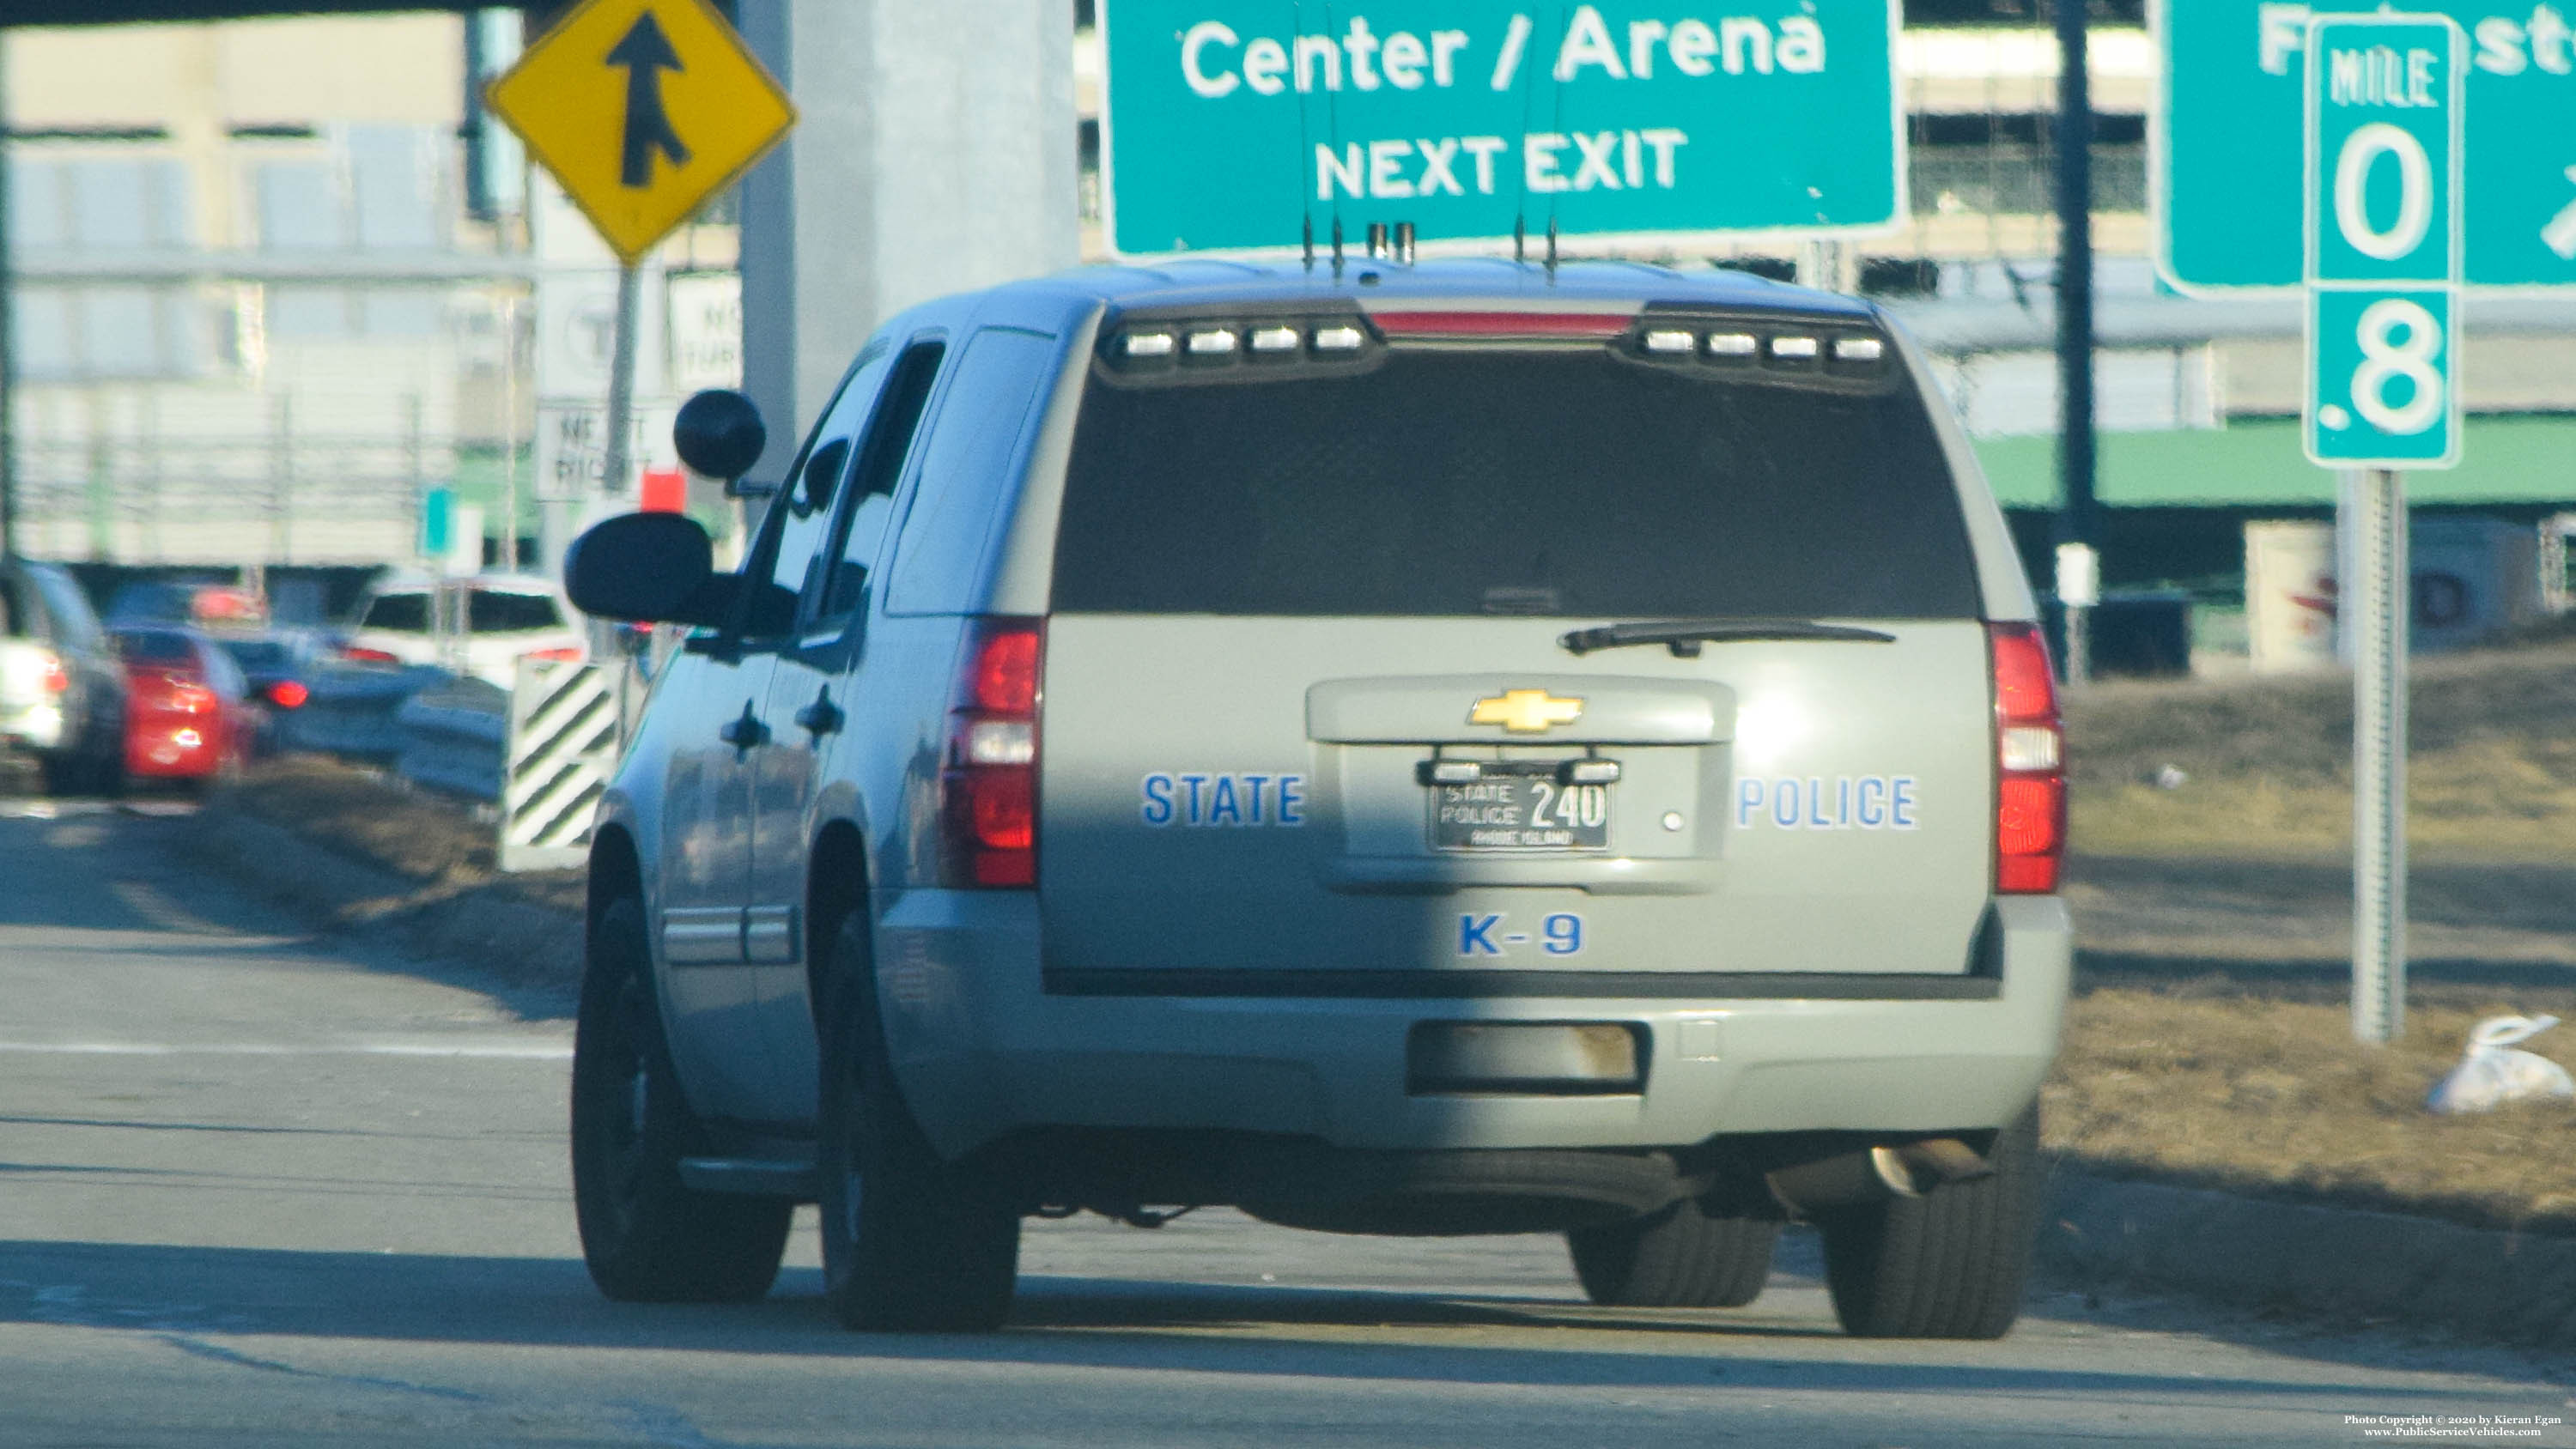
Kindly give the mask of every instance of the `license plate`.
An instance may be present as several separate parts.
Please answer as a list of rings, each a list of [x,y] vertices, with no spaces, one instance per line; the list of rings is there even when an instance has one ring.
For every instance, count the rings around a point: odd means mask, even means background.
[[[1528,772],[1502,773],[1488,763],[1483,778],[1464,784],[1435,784],[1430,787],[1432,840],[1436,849],[1455,851],[1558,851],[1605,850],[1609,844],[1609,785],[1560,783],[1553,764],[1532,761]]]

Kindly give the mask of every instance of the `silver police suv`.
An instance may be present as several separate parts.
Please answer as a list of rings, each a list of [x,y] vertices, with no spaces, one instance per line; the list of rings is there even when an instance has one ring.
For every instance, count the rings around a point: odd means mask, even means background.
[[[2035,1106],[2068,989],[2061,738],[2049,663],[2003,520],[1917,349],[1872,305],[1739,276],[1629,266],[1363,262],[1308,269],[1209,263],[1084,271],[935,302],[893,319],[860,352],[732,573],[715,572],[705,532],[675,514],[615,518],[580,539],[566,564],[572,599],[593,614],[692,626],[597,817],[571,1121],[579,1223],[592,1276],[618,1299],[753,1299],[771,1285],[795,1202],[818,1200],[830,1306],[853,1328],[990,1329],[1007,1317],[1022,1219],[1091,1210],[1147,1227],[1188,1206],[1227,1204],[1279,1225],[1385,1235],[1563,1232],[1583,1288],[1611,1305],[1739,1306],[1761,1291],[1782,1220],[1817,1226],[1841,1323],[1859,1335],[1997,1336],[2016,1318],[2039,1192]],[[761,449],[760,420],[737,394],[701,394],[680,419],[682,453],[699,472],[734,477]]]

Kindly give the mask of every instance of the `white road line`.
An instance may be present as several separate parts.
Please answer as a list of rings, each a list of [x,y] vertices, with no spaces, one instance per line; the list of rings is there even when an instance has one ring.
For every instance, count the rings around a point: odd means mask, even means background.
[[[512,1060],[568,1060],[572,1054],[569,1042],[477,1042],[267,1043],[0,1042],[0,1055],[105,1056],[182,1056],[197,1055],[271,1057],[370,1056]]]

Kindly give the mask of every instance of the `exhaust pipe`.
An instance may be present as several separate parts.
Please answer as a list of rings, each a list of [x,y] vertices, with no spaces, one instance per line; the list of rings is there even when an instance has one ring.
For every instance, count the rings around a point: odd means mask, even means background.
[[[1795,1216],[1809,1217],[1820,1211],[1870,1205],[1900,1198],[1916,1198],[1944,1183],[1969,1180],[1991,1174],[1994,1169],[1985,1157],[1957,1137],[1937,1137],[1890,1145],[1884,1144],[1770,1172],[1765,1177],[1773,1195]]]

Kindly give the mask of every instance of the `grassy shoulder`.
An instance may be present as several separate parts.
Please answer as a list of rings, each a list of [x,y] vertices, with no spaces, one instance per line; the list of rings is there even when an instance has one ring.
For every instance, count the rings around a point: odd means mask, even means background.
[[[2069,702],[2079,973],[2061,1057],[2044,1097],[2050,1142],[2070,1160],[2103,1173],[2435,1216],[2475,1226],[2576,1235],[2576,1163],[2567,1151],[2576,1105],[2547,1102],[2452,1118],[2424,1111],[2425,1094],[2459,1059],[2469,1028],[2484,1015],[2550,1013],[2576,1019],[2576,644],[2557,641],[2419,661],[2410,697],[2409,844],[2414,885],[2414,971],[2405,1039],[2380,1049],[2354,1043],[2348,1014],[2351,700],[2348,676],[2103,684]],[[2576,1064],[2575,1023],[2527,1045],[2562,1064]]]
[[[532,904],[578,912],[583,904],[583,879],[578,871],[497,875],[497,829],[468,802],[414,789],[381,774],[319,756],[296,755],[261,761],[219,796],[219,806],[282,828],[346,856],[378,867],[435,896],[479,889],[497,890]]]

